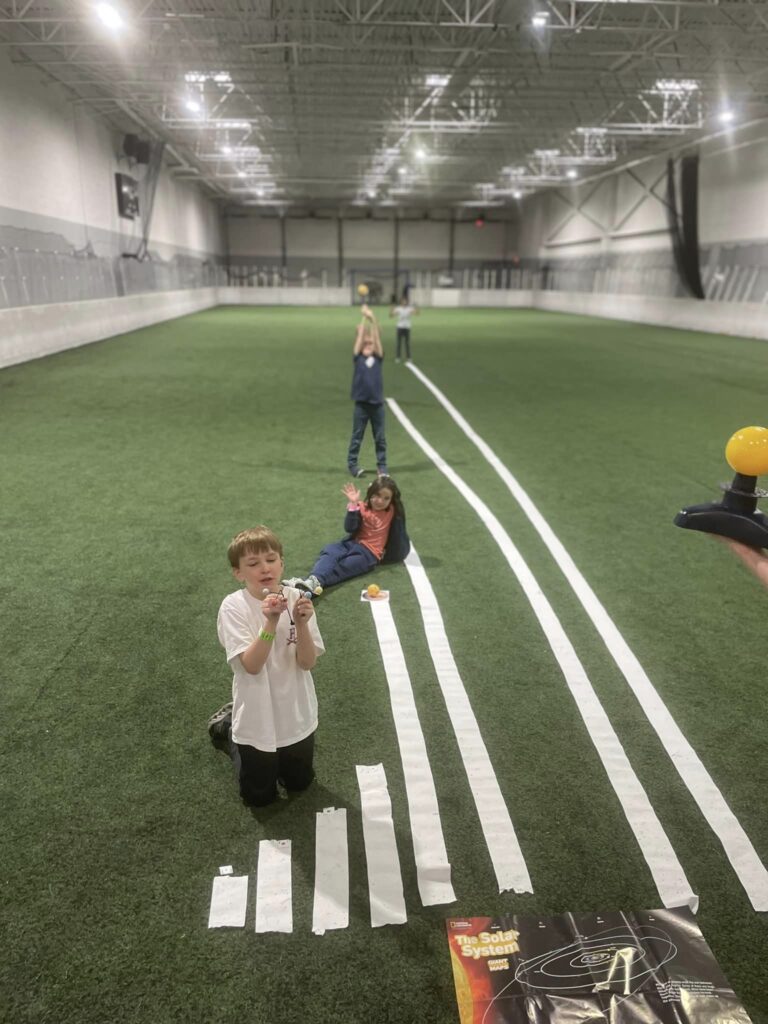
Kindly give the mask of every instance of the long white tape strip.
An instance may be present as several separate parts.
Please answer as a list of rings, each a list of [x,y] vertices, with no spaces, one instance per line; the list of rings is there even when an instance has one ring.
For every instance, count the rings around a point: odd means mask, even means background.
[[[213,883],[208,925],[208,929],[225,927],[242,928],[245,924],[247,904],[248,876],[220,875],[213,878]]]
[[[371,919],[371,927],[405,923],[407,919],[400,866],[395,836],[391,805],[383,765],[355,766],[361,798],[362,821],[366,857]]]
[[[650,870],[664,905],[670,907],[687,904],[696,910],[699,898],[694,894],[669,840],[606,714],[568,637],[538,583],[502,525],[488,507],[428,443],[393,400],[388,398],[388,404],[412,438],[469,503],[494,538],[519,582],[539,622],[567,683]]]
[[[321,935],[328,930],[346,928],[349,923],[349,872],[346,809],[328,808],[316,814],[315,864],[315,881],[312,932]]]
[[[539,535],[568,581],[636,697],[681,777],[707,821],[721,843],[734,870],[756,911],[768,911],[768,873],[746,833],[696,752],[684,735],[656,690],[636,656],[574,562],[526,492],[486,442],[479,436],[442,392],[410,362],[407,366],[433,394],[464,433],[496,471]]]
[[[370,603],[389,689],[394,722],[400,750],[407,796],[419,891],[423,905],[427,906],[452,902],[456,899],[451,882],[451,871],[446,852],[434,782],[407,668],[389,603]]]
[[[256,902],[256,916],[255,929],[256,933],[273,932],[284,932],[289,933],[293,931],[292,908],[291,840],[262,840],[259,844]]]
[[[500,892],[512,890],[518,893],[533,892],[532,884],[518,840],[475,716],[452,653],[436,597],[415,548],[412,546],[405,562],[420,607],[428,645],[438,680],[455,734],[495,873]]]

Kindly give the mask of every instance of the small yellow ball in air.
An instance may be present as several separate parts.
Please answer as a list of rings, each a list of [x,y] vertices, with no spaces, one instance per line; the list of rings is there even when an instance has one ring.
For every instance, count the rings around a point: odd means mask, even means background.
[[[380,587],[375,584],[370,584],[367,588],[367,596],[371,598],[376,597],[380,594]]]
[[[758,476],[768,473],[768,428],[757,426],[748,426],[735,432],[727,443],[725,450],[726,459],[733,470],[738,473],[748,476]]]
[[[367,296],[369,293],[369,287],[365,284],[359,284],[357,288],[358,294],[361,296]]]

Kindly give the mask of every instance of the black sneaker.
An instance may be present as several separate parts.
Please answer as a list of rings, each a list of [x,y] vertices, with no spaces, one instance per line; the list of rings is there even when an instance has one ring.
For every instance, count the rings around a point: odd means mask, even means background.
[[[228,746],[233,704],[230,702],[219,709],[208,721],[208,732],[211,740],[215,747],[219,749],[227,749]]]
[[[362,468],[353,468],[349,467],[348,471],[353,478],[360,478],[366,475],[366,470]]]

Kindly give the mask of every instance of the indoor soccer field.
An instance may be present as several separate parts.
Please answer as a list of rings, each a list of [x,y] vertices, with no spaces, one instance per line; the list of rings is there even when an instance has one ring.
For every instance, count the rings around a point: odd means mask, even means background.
[[[384,327],[389,467],[402,492],[410,535],[530,876],[532,892],[501,891],[436,663],[412,566],[384,565],[365,579],[386,589],[425,744],[455,897],[451,904],[421,905],[402,756],[375,618],[356,580],[332,589],[315,603],[326,652],[313,672],[320,706],[314,785],[259,812],[240,803],[230,763],[208,740],[206,718],[229,698],[231,676],[216,636],[217,606],[235,585],[225,557],[229,539],[245,527],[266,523],[283,539],[289,575],[306,573],[323,544],[342,537],[354,309],[220,308],[0,371],[0,477],[2,481],[3,899],[11,944],[0,960],[5,1020],[17,1024],[232,1022],[439,1024],[459,1020],[444,921],[451,916],[540,915],[663,907],[660,885],[691,886],[703,935],[755,1024],[768,1022],[768,914],[754,909],[760,874],[725,852],[718,800],[732,812],[742,843],[768,864],[765,591],[717,542],[671,524],[682,505],[713,500],[731,474],[722,450],[736,428],[765,422],[768,360],[765,342],[532,311],[424,311],[414,325],[413,364],[394,365],[390,325]],[[372,928],[357,766],[376,764],[385,769],[408,916],[406,923]],[[349,927],[312,934],[316,813],[345,807],[349,844]],[[293,930],[281,935],[253,930],[258,843],[291,840]],[[224,864],[251,879],[245,928],[208,929],[212,882]],[[665,847],[659,850],[623,802],[629,784],[645,794]],[[677,729],[696,756],[699,804],[668,743]],[[368,436],[361,464],[375,468]]]

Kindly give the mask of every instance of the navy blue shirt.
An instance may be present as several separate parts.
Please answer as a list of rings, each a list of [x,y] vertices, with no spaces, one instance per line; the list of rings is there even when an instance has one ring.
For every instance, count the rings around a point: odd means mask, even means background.
[[[383,404],[384,400],[383,392],[382,363],[382,357],[377,355],[365,356],[361,353],[353,356],[354,366],[351,394],[353,401],[375,404]]]

